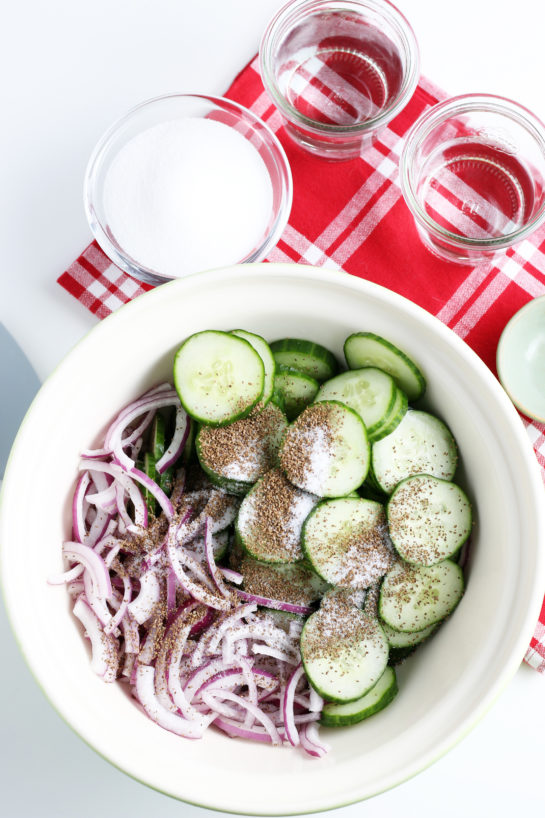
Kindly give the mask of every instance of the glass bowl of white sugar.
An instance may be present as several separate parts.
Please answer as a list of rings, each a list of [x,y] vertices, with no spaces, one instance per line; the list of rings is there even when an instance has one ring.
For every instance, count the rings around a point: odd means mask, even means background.
[[[134,278],[154,284],[229,264],[262,261],[278,241],[288,219],[292,201],[292,183],[290,167],[283,148],[270,128],[250,111],[228,99],[197,95],[174,94],[155,98],[138,105],[111,126],[95,147],[87,167],[84,186],[84,204],[89,224],[97,242],[115,264]]]

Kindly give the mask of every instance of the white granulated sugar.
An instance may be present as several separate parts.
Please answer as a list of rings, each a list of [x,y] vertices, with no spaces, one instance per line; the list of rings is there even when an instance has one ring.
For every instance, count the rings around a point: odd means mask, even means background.
[[[107,173],[104,188],[104,208],[109,229],[122,249],[140,264],[169,277],[178,277],[188,273],[239,262],[263,241],[272,209],[272,185],[264,161],[250,142],[240,133],[227,125],[211,119],[189,118],[165,122],[146,129],[127,142],[114,159]]]
[[[299,489],[295,489],[292,495],[289,518],[286,522],[286,530],[287,540],[290,547],[299,545],[303,523],[319,501],[319,498],[313,495]]]
[[[304,447],[308,453],[309,463],[309,468],[305,476],[305,488],[310,492],[320,495],[326,482],[330,476],[331,468],[332,455],[326,430],[320,427],[315,427],[302,432]]]

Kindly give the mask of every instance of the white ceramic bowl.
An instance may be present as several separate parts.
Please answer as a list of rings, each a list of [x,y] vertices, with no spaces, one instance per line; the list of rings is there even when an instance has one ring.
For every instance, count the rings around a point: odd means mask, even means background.
[[[70,353],[41,389],[23,424],[10,457],[3,486],[0,531],[3,585],[10,619],[30,667],[54,707],[84,740],[111,762],[135,778],[170,795],[199,805],[241,813],[284,815],[332,808],[374,795],[410,777],[440,757],[476,723],[515,672],[522,659],[538,616],[545,579],[545,512],[537,464],[516,411],[491,373],[469,348],[437,320],[413,304],[376,285],[342,274],[297,265],[250,265],[196,275],[163,286],[135,300],[101,323]],[[227,329],[241,326],[272,339],[292,335],[320,341],[341,356],[344,337],[356,330],[372,330],[390,339],[417,359],[429,379],[428,403],[451,427],[462,453],[458,479],[467,484],[477,512],[468,589],[457,610],[435,638],[399,669],[399,696],[386,710],[356,727],[327,732],[332,750],[323,760],[313,760],[296,751],[231,740],[213,730],[201,741],[187,741],[160,729],[140,712],[119,686],[104,684],[89,668],[89,654],[63,588],[47,586],[46,577],[61,568],[61,543],[70,531],[70,495],[74,485],[80,449],[97,443],[109,420],[122,405],[169,375],[174,351],[188,334],[206,328]]]

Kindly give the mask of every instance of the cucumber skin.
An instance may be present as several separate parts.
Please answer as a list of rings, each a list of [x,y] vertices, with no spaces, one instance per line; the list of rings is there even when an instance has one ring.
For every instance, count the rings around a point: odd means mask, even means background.
[[[230,334],[247,341],[253,347],[260,357],[262,357],[257,347],[253,345],[247,336],[249,336],[257,339],[267,347],[270,354],[270,362],[273,370],[270,373],[270,387],[267,394],[263,394],[260,401],[261,408],[263,408],[269,401],[272,397],[274,390],[274,381],[276,369],[276,363],[268,342],[260,335],[241,329],[235,329],[230,331]],[[267,370],[264,359],[262,358],[264,369],[264,389],[267,379]]]
[[[309,405],[313,402],[319,389],[319,383],[316,379],[293,367],[281,364],[277,364],[273,393],[271,400],[278,400],[282,409],[290,422],[296,419],[301,412]],[[289,390],[282,385],[281,380],[282,375],[290,375],[295,378],[305,381],[314,390],[314,394],[309,397],[308,401],[290,397]]]
[[[380,699],[372,705],[368,706],[358,713],[352,714],[336,714],[328,709],[328,703],[325,704],[320,717],[320,725],[327,727],[337,727],[350,726],[359,723],[380,711],[390,704],[396,696],[398,692],[397,678],[391,665],[387,665],[392,670],[393,676],[392,682]],[[366,694],[360,698],[364,698],[371,693],[376,685]]]
[[[398,387],[398,391],[401,396],[401,407],[394,417],[393,417],[381,427],[372,434],[369,435],[370,442],[373,443],[379,441],[393,432],[402,421],[408,409],[408,399],[406,394]]]
[[[205,425],[209,425],[215,427],[228,425],[236,420],[247,417],[251,412],[259,403],[262,397],[265,374],[263,362],[261,358],[249,342],[244,339],[219,330],[204,330],[193,334],[186,339],[178,349],[174,357],[173,372],[173,377],[174,385],[182,406],[192,421],[196,421]],[[238,413],[218,421],[214,421],[195,416],[189,409],[178,387],[177,378],[177,361],[185,346],[193,339],[201,335],[210,333],[211,332],[227,336],[247,345],[257,357],[261,364],[262,372],[261,387],[261,392],[253,402]]]
[[[334,355],[326,348],[320,344],[303,339],[291,338],[283,338],[270,343],[270,347],[277,364],[283,364],[299,370],[304,374],[320,382],[324,382],[332,377],[336,374],[339,368],[338,363]],[[313,356],[317,358],[327,369],[326,374],[322,377],[317,378],[315,373],[311,371],[306,371],[300,364],[295,362],[289,363],[289,359],[285,358],[284,353],[296,355]],[[276,356],[279,352],[285,359],[281,360]]]
[[[402,663],[407,658],[415,652],[420,645],[425,643],[418,643],[420,644],[409,647],[403,648],[395,648],[391,647],[390,650],[388,662],[389,666],[393,668],[395,666]]]
[[[382,344],[385,348],[398,357],[403,361],[413,375],[418,385],[418,390],[408,396],[411,401],[417,400],[422,397],[426,389],[426,380],[420,369],[412,359],[405,353],[391,342],[381,336],[371,332],[357,332],[349,336],[345,341],[343,347],[346,361],[349,369],[356,368],[361,368],[361,364],[357,367],[353,367],[350,363],[349,359],[350,355],[347,351],[347,345],[350,346],[351,339],[359,337],[368,338]],[[387,373],[392,375],[400,387],[403,388],[392,373]],[[367,366],[372,366],[372,363],[368,363]]]

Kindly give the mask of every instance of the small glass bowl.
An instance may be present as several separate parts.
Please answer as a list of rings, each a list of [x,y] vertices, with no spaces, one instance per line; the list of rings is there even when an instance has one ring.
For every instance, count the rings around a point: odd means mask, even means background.
[[[354,158],[371,145],[377,135],[405,106],[415,90],[419,75],[419,52],[414,32],[401,12],[387,0],[292,0],[273,17],[264,33],[259,51],[261,75],[266,90],[283,117],[287,133],[304,149],[327,159],[342,160]]]
[[[147,129],[172,120],[191,118],[210,118],[229,126],[245,137],[261,157],[268,173],[272,188],[272,205],[266,228],[258,241],[240,258],[218,258],[212,266],[261,261],[277,242],[288,220],[292,203],[292,179],[290,167],[284,151],[277,138],[265,123],[244,107],[228,99],[201,95],[172,94],[151,99],[135,107],[111,126],[98,142],[89,160],[84,181],[84,207],[91,230],[96,240],[107,255],[118,267],[136,279],[156,285],[172,279],[201,271],[188,265],[177,275],[167,274],[164,270],[151,268],[132,256],[117,240],[108,221],[105,205],[105,183],[109,169],[121,149],[133,138]],[[206,224],[211,242],[214,237],[214,223]]]
[[[422,240],[436,255],[451,261],[474,265],[491,260],[494,255],[527,237],[545,221],[545,126],[527,109],[515,102],[498,96],[482,94],[469,94],[449,99],[432,107],[417,120],[408,133],[400,161],[400,182],[405,201],[414,218]]]

